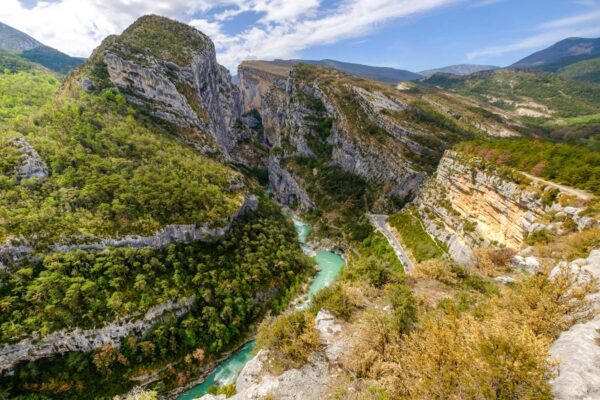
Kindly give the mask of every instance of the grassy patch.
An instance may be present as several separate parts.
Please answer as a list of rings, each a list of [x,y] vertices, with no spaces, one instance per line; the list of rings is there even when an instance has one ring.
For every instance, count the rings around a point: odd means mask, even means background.
[[[389,224],[396,229],[400,234],[402,238],[402,242],[409,248],[416,262],[418,263],[435,258],[440,258],[444,256],[443,245],[436,242],[422,227],[422,223],[413,209],[406,209],[389,217]]]
[[[567,118],[560,120],[568,125],[594,124],[596,124],[600,123],[600,114],[591,114],[593,115],[588,115],[576,117]]]

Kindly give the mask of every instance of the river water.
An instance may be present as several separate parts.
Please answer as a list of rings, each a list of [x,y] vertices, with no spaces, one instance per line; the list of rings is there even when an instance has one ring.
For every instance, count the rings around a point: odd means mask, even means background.
[[[250,341],[224,361],[218,365],[214,371],[200,384],[179,396],[176,400],[192,400],[203,396],[213,384],[224,385],[234,383],[244,367],[254,356],[252,352],[256,346],[255,341]],[[335,253],[330,251],[318,251],[315,258],[316,262],[320,269],[315,276],[309,287],[306,300],[300,307],[306,307],[315,293],[328,286],[336,279],[345,263],[342,257]],[[294,219],[294,225],[298,235],[298,239],[304,252],[308,254],[310,250],[307,245],[307,239],[312,227],[298,220]]]

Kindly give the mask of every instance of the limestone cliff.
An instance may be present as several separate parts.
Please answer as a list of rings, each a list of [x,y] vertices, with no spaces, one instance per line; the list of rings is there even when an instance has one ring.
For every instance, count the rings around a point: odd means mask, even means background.
[[[147,16],[141,18],[120,35],[107,38],[91,57],[93,68],[79,73],[82,86],[88,90],[94,90],[110,84],[119,89],[129,101],[152,115],[177,126],[179,136],[205,153],[222,153],[227,160],[238,139],[236,126],[242,107],[239,90],[232,82],[229,72],[216,61],[214,44],[206,35],[186,25],[157,16]],[[172,38],[169,44],[159,45]]]
[[[517,250],[521,248],[526,237],[534,231],[547,229],[561,232],[562,223],[567,220],[573,221],[581,230],[589,226],[590,220],[583,221],[578,216],[580,209],[562,206],[559,201],[561,193],[551,195],[552,188],[540,182],[530,180],[516,171],[500,168],[487,164],[483,161],[454,151],[447,151],[438,166],[436,173],[427,183],[416,201],[423,224],[428,233],[448,245],[450,255],[458,262],[464,264],[469,262],[473,249],[485,246],[498,246],[509,247]],[[548,217],[555,216],[554,220]]]
[[[167,302],[150,308],[142,315],[133,315],[111,322],[100,328],[84,330],[78,328],[70,331],[66,330],[57,331],[40,339],[37,335],[14,344],[10,344],[0,347],[0,371],[4,372],[13,368],[17,363],[25,361],[31,362],[41,358],[45,358],[68,352],[89,352],[105,345],[110,345],[114,347],[120,347],[122,339],[130,335],[140,337],[146,333],[158,322],[169,316],[179,317],[190,310],[195,300],[194,295],[190,298]]]
[[[246,61],[239,66],[240,87],[246,112],[255,108],[262,116],[264,131],[264,143],[275,152],[280,163],[269,162],[269,168],[275,177],[282,176],[277,170],[285,167],[285,160],[299,157],[317,159],[323,164],[337,166],[368,181],[381,185],[383,195],[406,199],[414,198],[429,172],[433,171],[444,149],[460,139],[487,134],[479,127],[489,122],[473,116],[471,105],[466,105],[457,99],[449,99],[433,92],[403,91],[381,84],[347,75],[331,69],[299,64],[292,67],[284,63],[259,61]],[[271,182],[276,194],[279,184]],[[305,207],[309,204],[302,201],[301,206]],[[297,192],[295,198],[302,197]],[[283,193],[281,198],[289,197]]]

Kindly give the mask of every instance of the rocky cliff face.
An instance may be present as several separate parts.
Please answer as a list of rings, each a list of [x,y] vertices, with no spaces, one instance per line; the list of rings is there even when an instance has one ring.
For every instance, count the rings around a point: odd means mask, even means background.
[[[598,334],[600,327],[600,316],[593,319],[573,326],[567,331],[563,332],[550,348],[550,358],[560,363],[558,368],[557,376],[551,381],[555,400],[583,400],[600,398],[600,347],[597,342]],[[597,279],[600,278],[600,248],[591,252],[587,258],[572,261],[569,265],[573,270],[581,269],[588,272]],[[597,308],[600,304],[600,297],[598,293],[593,296]]]
[[[69,331],[63,330],[55,332],[41,339],[37,337],[26,339],[14,344],[4,346],[0,348],[0,371],[4,372],[11,369],[20,362],[25,361],[31,362],[38,359],[50,357],[68,352],[88,352],[100,348],[106,344],[116,348],[120,346],[122,339],[130,335],[141,337],[146,333],[158,322],[168,315],[179,317],[190,310],[195,300],[194,296],[189,298],[171,301],[152,307],[142,315],[134,315],[114,321],[100,328],[87,330],[77,329]]]
[[[176,126],[181,137],[204,153],[220,152],[228,159],[239,138],[236,126],[242,106],[239,90],[232,82],[229,72],[217,63],[214,45],[208,37],[193,28],[161,17],[147,16],[139,19],[120,36],[108,38],[92,57],[106,72],[109,82],[121,91],[129,101],[147,112]],[[169,50],[152,47],[157,45],[147,42],[153,37],[168,38],[173,32],[177,34]],[[92,91],[98,83],[94,74],[81,76],[82,87]]]
[[[409,198],[414,194],[425,176],[422,168],[407,157],[397,156],[410,151],[427,151],[417,143],[410,140],[410,133],[395,127],[382,116],[386,110],[403,110],[407,105],[379,91],[367,90],[360,87],[350,87],[349,94],[376,131],[379,127],[392,135],[377,140],[356,132],[348,110],[342,104],[342,94],[328,86],[304,77],[298,66],[293,69],[267,62],[244,62],[239,68],[240,83],[245,110],[256,109],[262,115],[266,144],[273,148],[279,148],[282,153],[276,160],[271,159],[268,166],[272,178],[271,183],[276,196],[288,204],[290,186],[294,186],[294,199],[299,199],[302,207],[309,207],[309,202],[304,201],[305,195],[295,187],[301,185],[281,185],[282,177],[282,165],[276,161],[294,157],[322,157],[320,153],[323,148],[330,146],[329,163],[371,181],[383,183],[388,186],[387,193]],[[327,137],[320,138],[321,142],[312,136],[311,124],[318,124],[329,117],[332,121]],[[337,77],[338,73],[323,69]],[[280,187],[284,190],[281,194],[277,193]]]
[[[572,220],[581,230],[590,226],[590,219],[583,221],[578,216],[580,210],[573,207],[563,207],[559,201],[561,194],[549,195],[552,188],[538,182],[533,182],[513,170],[503,170],[486,164],[482,161],[453,151],[447,151],[438,166],[436,173],[427,183],[416,201],[425,229],[433,236],[448,245],[450,255],[458,262],[464,264],[468,263],[474,249],[485,246],[503,246],[519,250],[528,235],[535,231],[547,229],[561,232],[563,221]],[[549,213],[559,218],[553,220],[545,217]]]

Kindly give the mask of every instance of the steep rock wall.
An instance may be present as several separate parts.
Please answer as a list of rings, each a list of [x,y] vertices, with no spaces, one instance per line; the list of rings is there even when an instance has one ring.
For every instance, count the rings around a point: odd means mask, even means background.
[[[0,348],[0,371],[11,370],[17,363],[25,361],[31,362],[39,359],[74,351],[81,352],[88,352],[99,348],[105,345],[110,345],[118,348],[122,339],[129,335],[141,337],[153,326],[168,315],[178,317],[190,310],[195,300],[194,296],[184,299],[174,300],[152,307],[142,315],[132,315],[112,322],[100,328],[84,330],[78,328],[73,330],[60,330],[40,339],[36,336],[21,341],[15,344],[6,345]]]
[[[142,54],[122,44],[109,46],[102,55],[111,83],[119,89],[129,101],[157,117],[165,120],[181,128],[180,136],[204,153],[220,152],[228,159],[238,140],[239,132],[236,125],[242,110],[241,96],[238,87],[233,84],[228,70],[217,63],[214,45],[209,38],[198,32],[204,39],[203,47],[192,50],[190,65],[179,65],[172,60],[162,59],[147,53]],[[82,82],[87,82],[84,87],[89,87],[89,80],[84,77]]]
[[[347,116],[340,107],[338,94],[330,94],[318,85],[295,79],[290,69],[281,68],[265,62],[246,62],[239,66],[240,86],[246,110],[257,109],[263,118],[266,141],[269,146],[281,148],[281,158],[294,157],[313,157],[314,153],[307,141],[311,129],[307,121],[316,120],[325,116],[330,117],[333,121],[327,143],[332,146],[331,163],[340,167],[367,180],[382,183],[386,188],[386,193],[404,197],[414,196],[425,177],[425,173],[409,159],[401,155],[398,149],[388,142],[382,143],[367,137],[351,134],[352,128]],[[394,126],[393,135],[398,137],[391,142],[404,146],[405,150],[428,152],[423,147],[410,139],[411,133],[402,129],[383,117],[383,109],[402,110],[406,105],[379,92],[369,91],[358,87],[351,89],[372,122],[387,130]],[[283,187],[287,189],[289,185],[281,186],[281,173],[277,173],[271,184],[276,196],[278,188]],[[307,103],[320,104],[318,111],[312,109]],[[288,193],[282,193],[280,198],[286,198]],[[410,143],[411,148],[401,142]],[[270,171],[273,166],[270,161],[269,165]],[[302,197],[296,193],[296,198]]]
[[[426,185],[416,202],[419,207],[421,217],[429,233],[449,246],[451,256],[460,263],[468,263],[473,249],[485,245],[495,244],[519,249],[526,237],[545,213],[545,208],[540,199],[540,190],[530,186],[520,186],[495,172],[484,168],[483,164],[453,151],[447,151],[441,161],[435,174]]]
[[[157,250],[165,247],[171,243],[188,243],[196,241],[203,241],[208,242],[216,240],[221,237],[229,231],[234,221],[239,217],[258,208],[258,201],[255,195],[246,194],[238,210],[226,219],[216,223],[188,225],[169,225],[150,236],[127,236],[120,238],[106,238],[94,243],[67,245],[55,245],[50,248],[50,252],[67,252],[75,250],[98,251],[111,247],[129,247],[136,248],[149,247]],[[34,253],[34,249],[29,246],[15,246],[8,244],[0,247],[0,269],[5,265],[13,265],[17,264],[28,256]]]

